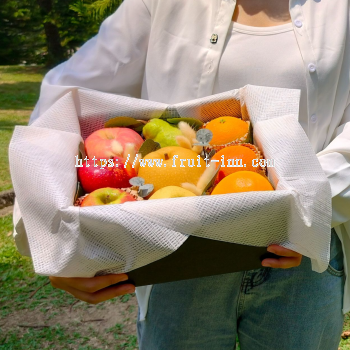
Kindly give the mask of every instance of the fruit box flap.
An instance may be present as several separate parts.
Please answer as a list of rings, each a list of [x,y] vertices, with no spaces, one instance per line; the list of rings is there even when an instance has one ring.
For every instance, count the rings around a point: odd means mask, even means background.
[[[330,186],[307,137],[298,121],[300,90],[295,90],[250,86],[170,106],[177,110],[180,116],[198,118],[206,121],[216,116],[214,111],[220,111],[221,115],[240,113],[252,122],[254,129],[254,141],[262,151],[266,159],[275,159],[275,168],[269,168],[269,179],[277,191],[272,191],[166,199],[150,201],[130,202],[119,205],[82,208],[72,207],[77,180],[75,161],[80,142],[94,131],[102,127],[106,121],[118,115],[125,115],[144,120],[154,117],[154,113],[164,112],[170,105],[93,91],[78,90],[79,99],[75,101],[72,93],[66,94],[30,126],[16,126],[9,148],[10,167],[14,188],[26,230],[36,273],[49,275],[90,277],[101,271],[115,273],[128,271],[150,263],[172,253],[182,245],[189,235],[249,245],[261,246],[276,243],[310,257],[314,271],[322,272],[328,267],[331,217],[331,193]]]

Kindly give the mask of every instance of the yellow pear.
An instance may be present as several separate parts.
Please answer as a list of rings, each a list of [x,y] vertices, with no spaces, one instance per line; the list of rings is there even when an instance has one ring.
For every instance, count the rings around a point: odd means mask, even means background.
[[[194,193],[188,190],[181,187],[175,186],[167,186],[160,189],[153,194],[149,199],[155,199],[170,198],[183,197],[196,196]]]
[[[143,178],[146,184],[153,184],[154,189],[151,195],[158,190],[167,186],[176,186],[181,187],[181,184],[186,182],[189,183],[196,184],[202,174],[206,169],[206,163],[195,151],[181,147],[173,146],[160,148],[156,151],[150,153],[140,160],[138,172],[138,176]]]

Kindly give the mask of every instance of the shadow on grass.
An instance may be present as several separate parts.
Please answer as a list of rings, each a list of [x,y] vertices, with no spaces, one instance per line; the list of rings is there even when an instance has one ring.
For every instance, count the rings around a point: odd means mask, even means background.
[[[22,125],[26,126],[29,124],[25,122],[12,121],[10,120],[0,120],[0,130],[10,129],[11,130],[17,125]]]
[[[0,73],[13,74],[19,73],[32,74],[45,74],[49,69],[42,66],[1,66],[0,69]]]
[[[0,84],[0,110],[10,109],[23,110],[32,110],[38,98],[41,84],[40,82],[15,82],[17,83],[6,84],[8,83]]]

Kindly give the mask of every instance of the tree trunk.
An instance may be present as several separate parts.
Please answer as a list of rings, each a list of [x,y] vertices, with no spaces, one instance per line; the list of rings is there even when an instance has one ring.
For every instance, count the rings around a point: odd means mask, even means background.
[[[64,61],[66,58],[65,52],[61,44],[60,36],[58,28],[55,24],[49,21],[44,21],[44,27],[46,38],[48,53],[46,63],[47,67],[52,67]],[[36,0],[41,10],[42,15],[44,19],[50,16],[52,9],[52,0]]]
[[[48,55],[47,66],[54,66],[64,61],[66,57],[65,58],[65,53],[63,47],[61,46],[60,35],[57,26],[52,23],[48,22],[47,21],[44,25],[45,32],[47,41]]]

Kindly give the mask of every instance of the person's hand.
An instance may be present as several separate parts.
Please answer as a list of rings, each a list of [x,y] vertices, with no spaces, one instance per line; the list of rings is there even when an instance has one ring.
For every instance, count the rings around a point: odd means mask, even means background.
[[[278,245],[270,245],[267,249],[268,252],[273,253],[281,257],[277,259],[273,258],[267,258],[262,261],[262,266],[276,268],[280,268],[285,269],[299,266],[301,264],[302,256],[302,255],[298,253]]]
[[[71,294],[76,298],[91,304],[96,304],[124,294],[133,293],[135,290],[135,286],[131,284],[122,284],[118,286],[109,287],[112,285],[127,280],[128,276],[125,274],[110,274],[108,275],[100,276],[89,278],[72,278],[56,277],[50,276],[49,278],[52,286],[66,291]]]

